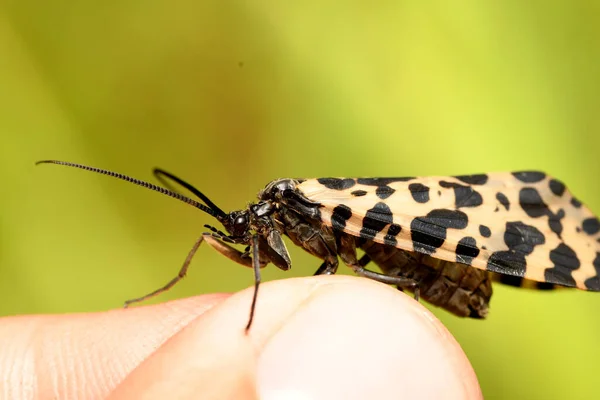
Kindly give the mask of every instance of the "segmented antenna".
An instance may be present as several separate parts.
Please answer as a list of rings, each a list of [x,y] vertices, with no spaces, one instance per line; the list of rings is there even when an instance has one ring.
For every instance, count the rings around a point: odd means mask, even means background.
[[[56,160],[43,160],[35,162],[36,165],[43,164],[54,164],[67,166],[81,169],[109,176],[123,180],[166,195],[181,201],[201,210],[214,217],[221,220],[224,214],[222,210],[218,209],[214,210],[199,202],[183,195],[156,185],[134,178],[119,173],[75,163]]]
[[[205,195],[192,185],[180,178],[164,170],[159,168],[154,168],[153,172],[156,178],[166,187],[176,192],[173,188],[165,178],[166,177],[177,183],[188,190],[199,198],[210,208],[214,211],[221,217],[225,218],[227,214],[217,206]]]

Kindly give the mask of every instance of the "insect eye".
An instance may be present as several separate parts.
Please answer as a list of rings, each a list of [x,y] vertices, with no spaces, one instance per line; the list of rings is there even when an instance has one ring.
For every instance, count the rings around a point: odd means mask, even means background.
[[[234,222],[235,225],[245,225],[247,223],[247,219],[245,215],[241,215],[237,217]]]

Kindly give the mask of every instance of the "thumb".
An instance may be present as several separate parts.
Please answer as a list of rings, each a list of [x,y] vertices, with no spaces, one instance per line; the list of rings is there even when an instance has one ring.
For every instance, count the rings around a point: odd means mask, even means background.
[[[261,286],[254,323],[248,335],[244,333],[252,292],[247,290],[231,296],[194,320],[164,344],[127,377],[111,395],[110,399],[153,398],[252,399],[330,399],[334,398],[355,399],[375,398],[382,399],[411,398],[477,399],[482,398],[475,374],[459,345],[435,317],[414,300],[391,287],[361,278],[338,276],[325,276],[274,281]]]

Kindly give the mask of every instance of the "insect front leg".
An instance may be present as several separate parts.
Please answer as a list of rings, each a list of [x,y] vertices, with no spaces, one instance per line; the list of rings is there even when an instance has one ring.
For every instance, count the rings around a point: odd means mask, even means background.
[[[259,236],[255,233],[252,238],[252,245],[251,243],[253,254],[253,266],[255,283],[253,296],[251,306],[249,318],[248,322],[245,329],[246,334],[247,334],[252,324],[255,312],[257,298],[259,286],[261,280],[260,267],[261,269],[260,261],[260,257]]]
[[[242,252],[226,243],[218,237],[211,233],[205,233],[203,236],[207,243],[217,251],[231,260],[236,262],[242,265],[253,269],[254,273],[254,289],[248,322],[245,328],[245,332],[248,333],[254,318],[258,293],[259,286],[261,282],[261,276],[260,269],[267,265],[270,260],[269,257],[261,247],[260,235],[254,234],[251,239],[250,248],[252,252],[252,258],[248,254],[248,250]]]
[[[220,253],[233,261],[250,268],[253,268],[252,258],[224,242],[227,238],[210,232],[204,232],[197,240],[188,254],[184,262],[177,275],[166,284],[158,289],[141,297],[127,300],[124,305],[125,308],[134,303],[141,302],[158,295],[168,290],[185,277],[192,259],[203,241],[204,241]],[[267,264],[267,262],[259,260],[259,268]]]
[[[156,290],[141,297],[132,299],[125,301],[124,306],[126,309],[131,304],[144,301],[168,290],[172,287],[178,282],[185,277],[187,271],[192,259],[200,246],[205,237],[206,233],[204,233],[197,239],[192,248],[189,252],[184,262],[177,275],[164,286]]]
[[[223,241],[223,237],[217,236],[211,233],[204,233],[203,236],[205,241],[218,252],[231,260],[239,264],[249,268],[253,268],[253,258],[249,256],[247,251],[243,252],[231,246]],[[261,260],[260,254],[257,258],[259,259],[259,268],[263,267],[269,262],[266,260]]]

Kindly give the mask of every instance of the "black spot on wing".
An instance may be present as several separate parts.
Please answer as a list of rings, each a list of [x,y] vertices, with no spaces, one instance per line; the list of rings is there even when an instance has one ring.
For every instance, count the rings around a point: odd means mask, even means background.
[[[425,216],[414,218],[411,223],[411,238],[413,242],[414,250],[422,253],[431,254],[435,252],[437,248],[442,246],[446,238],[448,228],[457,229],[464,229],[468,224],[468,216],[460,210],[437,209],[430,212]]]
[[[546,203],[545,203],[536,189],[529,187],[522,188],[519,193],[519,201],[520,205],[527,215],[533,218],[538,218],[544,216],[548,216],[548,223],[550,230],[557,234],[560,239],[561,235],[563,229],[561,219],[565,217],[565,213],[563,209],[561,209],[555,214],[550,210]]]
[[[519,171],[521,172],[516,172],[512,173],[514,177],[521,181],[527,183],[533,183],[538,182],[542,180],[546,177],[546,174],[542,172],[536,171]]]
[[[474,174],[476,175],[471,175],[455,176],[455,178],[465,183],[473,185],[482,185],[486,184],[488,180],[488,176],[485,174]]]
[[[539,193],[535,188],[527,187],[520,190],[519,197],[519,201],[522,208],[527,214],[529,216],[533,218],[537,218],[548,214],[548,208],[542,199]]]
[[[420,183],[412,183],[408,187],[414,200],[419,203],[426,203],[430,200],[429,196],[429,192],[430,188]]]
[[[576,284],[572,274],[572,272],[580,267],[580,262],[575,252],[567,245],[562,243],[550,252],[550,259],[553,263],[554,267],[545,270],[545,281],[562,285],[574,287]]]
[[[456,210],[440,209],[435,209],[428,213],[425,218],[431,223],[445,228],[458,229],[463,229],[467,227],[468,223],[468,216],[464,212]]]
[[[508,212],[509,208],[510,210],[510,203],[508,199],[503,193],[499,192],[496,194],[496,198]]]
[[[375,192],[377,196],[381,199],[385,199],[392,195],[395,191],[396,190],[388,186],[378,186]]]
[[[488,238],[492,235],[491,234],[490,228],[484,225],[480,225],[479,227],[479,231],[481,235],[482,236]]]
[[[504,240],[509,250],[494,252],[488,260],[487,269],[498,273],[524,277],[527,265],[525,257],[533,252],[535,246],[545,244],[545,236],[535,227],[517,221],[515,222],[507,222],[504,236]]]
[[[473,259],[479,255],[480,251],[476,244],[476,240],[472,237],[463,237],[458,243],[456,249],[456,261],[464,264],[471,265]]]
[[[571,201],[571,206],[572,204],[575,208],[579,208],[583,205],[582,204],[579,200],[574,197],[572,197],[570,203]]]
[[[516,222],[507,222],[504,236],[504,240],[509,249],[525,255],[531,254],[533,251],[535,246],[545,244],[545,236],[534,226],[524,224],[523,222],[518,221]]]
[[[584,282],[585,285],[588,290],[599,291],[600,291],[600,252],[596,252],[596,257],[593,263],[596,272],[596,276],[592,277],[588,279]]]
[[[368,193],[364,190],[354,190],[356,191],[352,191],[351,194],[352,195],[356,197],[364,196]]]
[[[396,236],[400,233],[402,229],[400,225],[396,224],[391,224],[388,230],[388,235]]]
[[[428,222],[416,217],[411,224],[411,238],[413,242],[414,251],[421,252],[427,254],[433,254],[436,250],[438,248],[442,246],[446,238],[446,229],[437,225],[428,223]]]
[[[523,277],[526,271],[526,261],[524,255],[513,251],[500,251],[492,253],[488,261],[487,266],[487,270],[503,274],[514,275],[512,276]]]
[[[562,239],[561,235],[562,233],[563,228],[561,220],[565,217],[565,213],[563,209],[561,209],[556,213],[558,214],[549,213],[549,218],[548,223],[550,228],[552,232],[556,233],[558,237]]]
[[[397,245],[397,241],[396,237],[401,231],[401,226],[397,224],[392,223],[389,227],[387,233],[384,237],[384,244],[392,246],[396,247],[395,246]]]
[[[358,184],[373,186],[385,186],[391,183],[396,182],[403,182],[415,179],[414,177],[392,177],[390,178],[358,178],[357,180]]]
[[[344,190],[353,187],[356,183],[354,179],[348,178],[343,179],[339,178],[320,178],[316,180],[324,186],[329,189],[336,190]]]
[[[414,177],[393,177],[391,178],[358,178],[357,181],[358,184],[373,186],[377,187],[375,194],[381,199],[385,199],[392,195],[396,190],[388,186],[390,183],[397,182],[402,182],[414,179]]]
[[[352,215],[352,210],[348,206],[344,205],[339,205],[334,208],[331,218],[332,227],[338,230],[343,231],[346,225],[346,221],[350,219]]]
[[[476,207],[481,205],[483,201],[481,194],[469,186],[464,186],[456,183],[444,181],[440,181],[439,183],[441,187],[448,188],[453,188],[455,196],[455,202],[456,208],[467,207]]]
[[[585,220],[584,220],[582,225],[583,231],[589,235],[593,235],[599,232],[600,230],[600,222],[597,217],[592,217]]]
[[[555,179],[551,179],[549,183],[550,190],[557,196],[562,196],[565,190],[565,185],[561,182]]]
[[[360,237],[366,239],[371,240],[388,225],[392,223],[393,219],[393,215],[389,207],[384,202],[379,202],[372,208],[367,211],[362,221],[362,228],[360,232]]]

